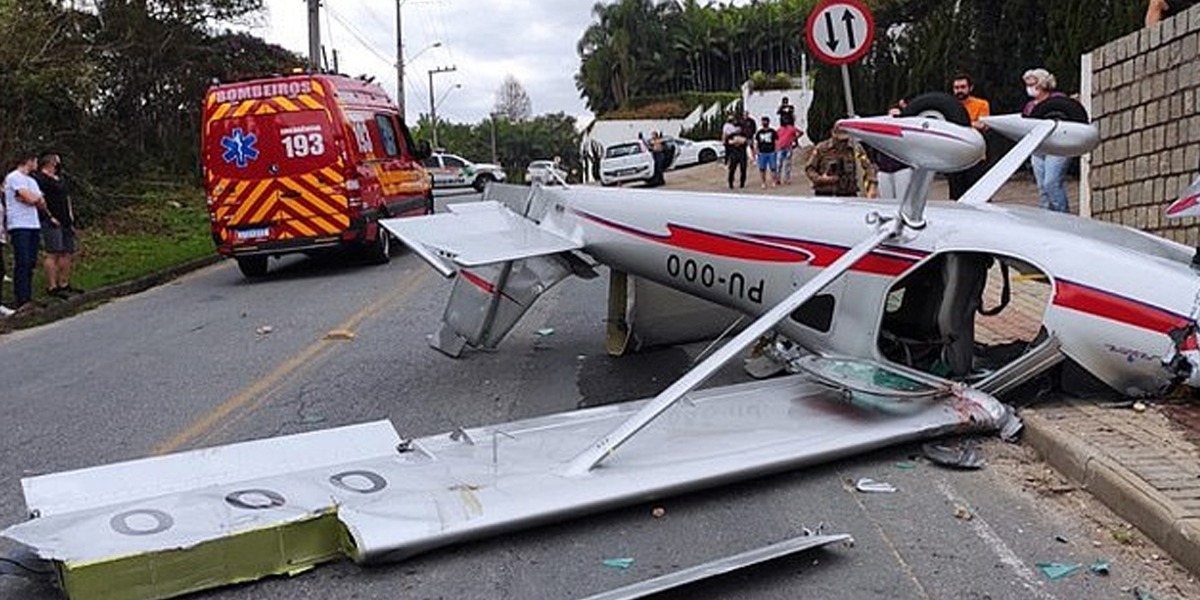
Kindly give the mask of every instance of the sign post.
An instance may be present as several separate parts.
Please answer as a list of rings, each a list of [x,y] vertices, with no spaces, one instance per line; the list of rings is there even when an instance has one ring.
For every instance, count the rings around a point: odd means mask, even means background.
[[[855,116],[849,73],[847,65],[860,59],[865,55],[873,41],[875,30],[875,24],[870,10],[859,0],[821,0],[809,15],[806,25],[806,41],[811,52],[821,61],[841,67],[847,112],[848,116]]]

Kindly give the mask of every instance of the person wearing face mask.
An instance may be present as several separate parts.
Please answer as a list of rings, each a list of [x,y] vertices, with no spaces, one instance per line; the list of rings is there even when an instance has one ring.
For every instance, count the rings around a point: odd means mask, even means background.
[[[1070,212],[1069,203],[1065,185],[1065,174],[1070,161],[1068,157],[1034,153],[1030,160],[1039,191],[1039,203],[1042,208],[1058,212]],[[1030,116],[1038,104],[1050,98],[1066,96],[1056,90],[1056,77],[1042,67],[1025,71],[1023,78],[1027,94],[1030,99],[1023,108],[1023,115]]]
[[[990,104],[987,100],[974,96],[973,79],[967,73],[959,73],[952,79],[952,93],[963,106],[969,116],[971,125],[982,133],[986,131],[987,127],[979,118],[990,115]],[[959,173],[952,173],[947,176],[950,190],[949,197],[953,200],[957,200],[987,172],[987,163],[986,159]]]

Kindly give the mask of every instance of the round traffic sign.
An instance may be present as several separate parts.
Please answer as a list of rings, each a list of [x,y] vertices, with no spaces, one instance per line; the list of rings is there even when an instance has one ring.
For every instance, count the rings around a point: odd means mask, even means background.
[[[872,43],[875,31],[875,24],[870,11],[860,0],[821,0],[809,15],[806,25],[807,46],[819,60],[835,65],[841,65],[853,62],[863,57]]]

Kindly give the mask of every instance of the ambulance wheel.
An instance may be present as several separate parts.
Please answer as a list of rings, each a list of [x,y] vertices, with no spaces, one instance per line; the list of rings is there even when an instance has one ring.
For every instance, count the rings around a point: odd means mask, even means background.
[[[389,233],[380,226],[377,231],[377,237],[375,241],[367,244],[367,258],[370,263],[375,264],[384,264],[389,262],[391,257],[391,237]]]
[[[267,272],[268,268],[268,256],[264,255],[254,256],[240,257],[236,259],[239,269],[244,276],[248,278],[255,278],[264,276]]]
[[[970,125],[970,119],[968,113],[959,100],[950,94],[939,92],[932,92],[920,95],[911,100],[901,112],[901,116],[923,116],[938,119],[965,126]]]
[[[1077,101],[1068,97],[1055,96],[1046,99],[1034,106],[1030,114],[1031,118],[1050,119],[1071,122],[1088,123],[1089,119],[1086,109]]]

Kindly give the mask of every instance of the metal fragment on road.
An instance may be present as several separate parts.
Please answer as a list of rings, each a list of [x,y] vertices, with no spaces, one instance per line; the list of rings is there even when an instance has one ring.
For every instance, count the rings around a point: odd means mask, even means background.
[[[855,489],[864,493],[892,493],[897,491],[896,487],[889,483],[868,478],[859,478],[855,484]]]
[[[922,452],[924,456],[936,464],[944,466],[965,469],[980,469],[986,465],[986,461],[980,452],[976,441],[969,439],[962,439],[953,441],[934,441],[922,445]]]
[[[764,547],[722,558],[631,585],[587,597],[582,600],[635,600],[692,583],[791,555],[803,551],[822,547],[841,542],[851,545],[854,539],[849,534],[834,534],[830,535],[801,536]]]

